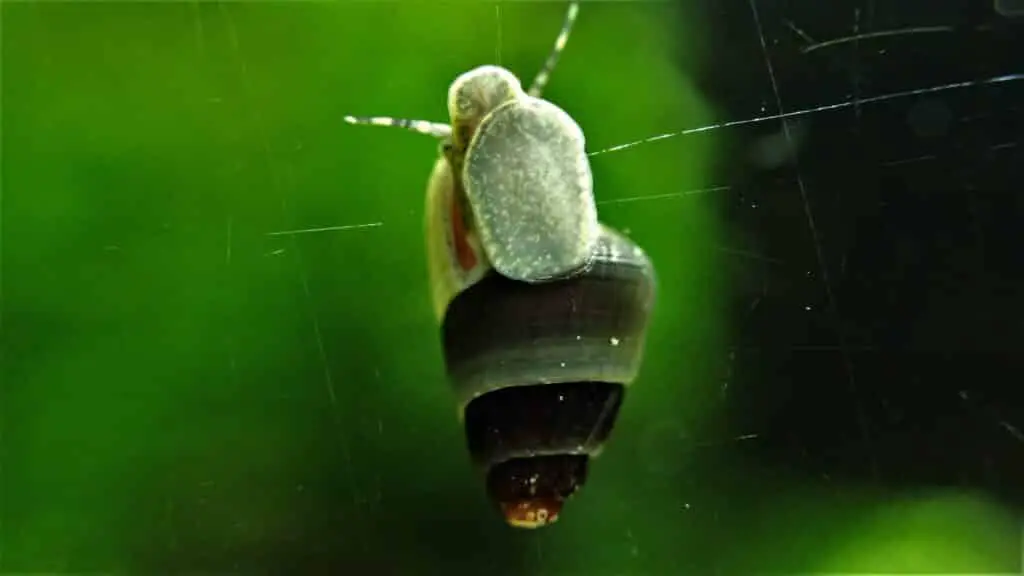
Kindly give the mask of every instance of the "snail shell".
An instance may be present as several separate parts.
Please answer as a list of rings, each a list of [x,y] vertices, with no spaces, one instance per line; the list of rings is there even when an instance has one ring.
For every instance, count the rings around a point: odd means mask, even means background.
[[[627,386],[635,379],[641,363],[645,334],[654,296],[654,269],[640,248],[610,229],[603,227],[592,263],[585,271],[565,279],[542,284],[527,284],[491,272],[451,301],[442,324],[444,358],[448,376],[460,402],[470,455],[486,473],[488,494],[502,509],[509,524],[533,528],[556,520],[564,501],[585,483],[589,458],[599,453],[614,425]]]
[[[467,211],[458,180],[453,178],[449,163],[443,156],[435,165],[427,202],[427,246],[434,306],[441,328],[446,373],[457,396],[471,458],[485,474],[488,493],[512,526],[532,528],[548,524],[558,519],[563,503],[585,483],[590,458],[599,453],[613,427],[627,386],[634,380],[641,365],[645,334],[654,299],[655,273],[649,258],[636,244],[607,226],[600,225],[588,267],[561,278],[543,282],[523,282],[500,274],[490,265]]]

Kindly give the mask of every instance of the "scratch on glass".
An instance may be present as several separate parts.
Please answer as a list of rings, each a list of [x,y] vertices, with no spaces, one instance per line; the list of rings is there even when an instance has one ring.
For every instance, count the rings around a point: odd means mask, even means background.
[[[677,198],[688,196],[697,195],[730,190],[730,186],[723,185],[706,188],[690,190],[678,192],[648,195],[633,196],[621,198],[598,201],[598,205],[629,203],[641,201],[648,201],[664,199]]]
[[[863,33],[856,33],[852,35],[812,44],[801,49],[801,53],[806,54],[820,49],[852,42],[877,38],[919,34],[940,33],[946,33],[953,32],[954,28],[950,26],[921,26],[897,29]]]
[[[373,222],[369,223],[332,226],[282,231],[271,232],[266,235],[270,236],[284,236],[335,231],[345,231],[372,228],[383,226],[383,222]]]
[[[590,152],[588,156],[592,157],[608,153],[620,151],[644,144],[661,140],[732,127],[755,124],[775,120],[800,117],[827,111],[841,110],[860,105],[882,102],[901,98],[980,86],[991,85],[1024,80],[1024,73],[1017,73],[975,80],[971,80],[897,92],[862,98],[858,102],[848,101],[745,119],[724,122],[672,132],[660,134]]]

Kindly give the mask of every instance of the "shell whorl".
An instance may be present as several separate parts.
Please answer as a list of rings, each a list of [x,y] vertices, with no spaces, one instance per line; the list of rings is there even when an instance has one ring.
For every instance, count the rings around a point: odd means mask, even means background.
[[[629,384],[635,377],[641,362],[646,324],[654,298],[655,280],[653,267],[644,252],[632,242],[610,228],[603,226],[591,265],[573,276],[541,284],[529,284],[512,280],[492,272],[454,298],[445,312],[442,330],[446,369],[462,407],[480,395],[508,387],[583,381],[596,381]]]
[[[644,336],[654,299],[655,277],[652,263],[638,246],[610,228],[603,227],[591,265],[572,276],[537,285],[515,281],[492,271],[453,298],[446,310],[442,326],[444,357],[449,379],[459,398],[469,450],[474,462],[486,472],[489,496],[502,507],[508,522],[521,527],[538,527],[556,520],[563,502],[585,483],[590,457],[598,453],[613,428],[626,388],[638,374],[643,354]]]

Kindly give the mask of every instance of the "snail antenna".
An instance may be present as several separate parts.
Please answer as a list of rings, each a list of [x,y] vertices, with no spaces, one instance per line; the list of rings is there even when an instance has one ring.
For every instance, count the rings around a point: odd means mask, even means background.
[[[544,65],[538,73],[528,91],[529,96],[539,97],[547,83],[558,61],[560,56],[566,45],[579,10],[579,3],[575,1],[570,4],[561,29],[556,39],[555,44]]]
[[[344,117],[344,121],[350,124],[357,125],[367,125],[396,127],[403,128],[418,133],[431,136],[440,139],[448,138],[451,134],[451,125],[421,120],[402,119],[382,116],[374,117],[360,117],[348,115]]]

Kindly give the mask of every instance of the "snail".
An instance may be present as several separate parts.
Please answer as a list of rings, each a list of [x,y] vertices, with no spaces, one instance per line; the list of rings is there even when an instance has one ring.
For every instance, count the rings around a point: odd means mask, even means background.
[[[627,387],[638,374],[656,286],[654,267],[642,249],[619,232],[599,222],[583,132],[566,111],[539,97],[566,41],[579,8],[571,4],[554,49],[527,92],[509,70],[488,64],[459,75],[448,91],[449,124],[381,117],[345,117],[349,123],[404,127],[440,139],[440,153],[429,179],[425,211],[426,246],[433,308],[440,327],[446,373],[455,392],[471,458],[484,474],[487,493],[511,526],[534,529],[557,521],[565,501],[586,483],[590,458],[599,454],[614,425]]]

